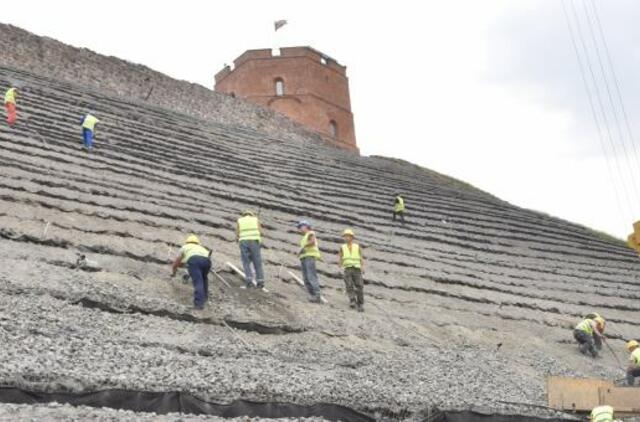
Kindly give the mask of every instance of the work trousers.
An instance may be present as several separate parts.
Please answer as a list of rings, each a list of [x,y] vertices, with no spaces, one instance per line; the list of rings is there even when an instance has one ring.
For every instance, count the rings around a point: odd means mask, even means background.
[[[211,269],[211,261],[208,257],[200,256],[192,256],[187,263],[187,268],[193,284],[194,290],[194,298],[193,303],[196,308],[203,308],[208,298],[208,275]]]
[[[363,281],[361,269],[353,267],[349,267],[344,269],[343,278],[345,283],[346,289],[350,302],[355,303],[358,305],[363,305]]]
[[[303,280],[308,291],[312,296],[317,297],[320,295],[320,290],[316,268],[316,258],[312,257],[305,257],[301,259],[301,267],[303,278]]]
[[[16,122],[17,118],[16,106],[14,103],[8,102],[5,105],[7,112],[7,123],[11,126]]]
[[[635,380],[636,377],[640,377],[640,368],[636,368],[631,370],[627,370],[626,376],[627,384],[630,386],[634,386]]]
[[[576,329],[574,329],[573,333],[574,337],[580,346],[580,351],[586,354],[588,351],[593,357],[597,356],[598,352],[602,347],[602,342],[600,338],[594,334],[587,334],[586,332]]]
[[[261,253],[261,245],[259,241],[255,240],[241,240],[239,243],[243,268],[245,275],[245,282],[248,287],[252,284],[253,275],[252,264],[255,271],[256,283],[259,288],[264,287],[264,277]]]
[[[83,128],[83,141],[84,145],[89,152],[92,148],[93,144],[93,138],[94,134],[93,131],[87,128]]]
[[[394,211],[393,214],[393,219],[394,223],[396,220],[396,216],[398,216],[402,223],[403,224],[405,223],[404,212],[405,211]]]

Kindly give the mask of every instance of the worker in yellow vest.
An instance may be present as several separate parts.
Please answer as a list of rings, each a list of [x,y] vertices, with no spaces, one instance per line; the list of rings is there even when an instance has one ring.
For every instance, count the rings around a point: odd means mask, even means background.
[[[640,377],[640,349],[638,341],[632,340],[627,343],[627,349],[630,353],[629,364],[626,375],[627,382],[629,386],[634,386],[636,377]]]
[[[350,308],[356,308],[360,312],[364,312],[363,303],[363,279],[362,274],[364,270],[364,264],[362,251],[359,245],[353,242],[355,235],[352,229],[347,229],[343,231],[343,237],[345,242],[341,247],[339,251],[339,259],[340,265],[343,270],[343,277],[350,302]]]
[[[93,141],[95,133],[95,128],[96,124],[100,122],[97,118],[90,113],[87,113],[83,118],[81,122],[82,127],[83,131],[83,141],[87,152],[91,152],[93,145]]]
[[[245,210],[237,221],[236,230],[236,238],[239,243],[242,263],[245,276],[245,284],[244,288],[249,288],[253,287],[253,275],[252,264],[255,271],[255,280],[257,288],[264,290],[265,285],[261,253],[261,245],[262,229],[258,218],[251,210]]]
[[[11,126],[16,123],[17,118],[16,103],[17,90],[15,87],[11,87],[6,91],[4,100],[7,113],[7,123]]]
[[[300,247],[298,251],[304,283],[310,295],[310,301],[314,303],[322,303],[322,301],[316,267],[316,260],[321,259],[317,238],[308,221],[303,220],[298,222],[296,226],[302,236],[300,243]]]
[[[405,221],[404,216],[405,208],[405,204],[404,199],[401,194],[398,193],[396,196],[394,206],[393,219],[394,223],[396,221],[396,217],[397,215],[400,219],[403,225],[404,225]]]
[[[193,234],[189,235],[180,249],[179,254],[173,263],[172,268],[172,277],[175,276],[177,269],[182,265],[186,265],[194,288],[194,297],[193,302],[194,306],[194,310],[202,310],[208,299],[208,275],[211,269],[210,251],[201,245],[197,236]]]
[[[604,336],[605,320],[599,314],[590,314],[574,327],[573,334],[575,339],[578,343],[580,352],[584,354],[590,353],[594,358],[598,356],[598,352],[602,347],[602,343],[604,340]]]
[[[614,422],[614,408],[608,405],[601,405],[603,406],[598,406],[592,409],[590,416],[590,422]]]

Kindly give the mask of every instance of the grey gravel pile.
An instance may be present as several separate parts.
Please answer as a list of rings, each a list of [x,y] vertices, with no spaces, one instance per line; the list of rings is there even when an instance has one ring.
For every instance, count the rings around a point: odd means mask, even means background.
[[[135,412],[126,410],[80,406],[72,406],[65,404],[53,403],[29,405],[21,405],[2,403],[0,407],[0,421],[35,421],[39,420],[54,421],[85,421],[118,422],[122,421],[139,422],[151,421],[166,422],[197,422],[204,421],[219,422],[223,421],[232,422],[324,422],[324,418],[286,418],[270,419],[243,417],[235,418],[226,418],[202,415],[189,415],[172,413],[161,415],[154,413]]]
[[[186,391],[213,402],[228,403],[238,399],[311,405],[324,402],[339,404],[383,419],[417,418],[426,407],[546,415],[546,377],[554,375],[621,378],[621,371],[608,349],[596,361],[578,354],[570,329],[586,313],[598,310],[608,319],[609,343],[622,359],[625,339],[638,336],[638,259],[619,242],[597,235],[583,227],[507,204],[468,185],[403,162],[346,154],[309,141],[302,151],[286,141],[234,126],[212,125],[161,109],[144,107],[20,71],[0,68],[0,84],[19,77],[29,86],[20,103],[23,120],[10,132],[0,131],[3,152],[0,161],[0,383],[30,390],[83,392],[114,388],[148,391]],[[226,261],[240,265],[233,226],[239,211],[249,206],[259,209],[266,229],[264,256],[269,293],[241,290],[242,280],[227,270]],[[191,310],[192,286],[168,277],[170,263],[185,235],[194,231],[212,251],[215,267],[224,281],[212,276],[210,302],[202,313]],[[291,223],[302,217],[313,219],[325,258],[318,266],[327,305],[313,305],[287,272],[300,273],[295,252],[299,238]],[[367,253],[365,313],[350,311],[335,257],[343,227],[354,227]],[[87,110],[80,98],[92,98],[102,122],[91,160],[78,146],[77,117]],[[394,225],[389,219],[390,199],[398,189],[405,193],[410,212],[407,226]],[[79,253],[98,264],[101,271],[86,271],[74,267]]]

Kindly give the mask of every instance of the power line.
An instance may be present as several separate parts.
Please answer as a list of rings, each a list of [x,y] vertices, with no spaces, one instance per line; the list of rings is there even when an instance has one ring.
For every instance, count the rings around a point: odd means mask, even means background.
[[[601,23],[596,5],[594,0],[591,0],[591,4],[593,9],[593,12],[603,46],[614,84],[623,118],[626,128],[629,140],[632,146],[634,154],[638,163],[638,169],[640,169],[640,161],[638,152],[636,148],[635,141],[627,113],[625,105],[623,101],[619,82],[615,71],[606,39]]]
[[[614,175],[605,143],[603,133],[596,111],[591,91],[589,86],[581,56],[576,42],[576,38],[567,9],[565,4],[565,0],[560,0],[565,17],[572,45],[577,59],[582,80],[583,81],[589,104],[593,120],[597,130],[598,136],[605,160],[612,186],[613,186],[619,213],[623,221],[628,221],[625,217],[624,210],[617,185]]]
[[[631,166],[631,161],[629,157],[628,149],[625,141],[625,137],[618,117],[618,113],[614,103],[609,84],[609,80],[603,62],[597,40],[596,39],[595,34],[586,2],[583,2],[584,13],[591,38],[594,46],[595,52],[604,83],[605,90],[608,98],[612,116],[620,138],[620,142],[625,158],[629,175],[635,196],[633,199],[635,204],[640,204],[640,191],[638,188]],[[636,167],[640,169],[640,163],[637,162],[637,156],[635,156],[636,160]]]

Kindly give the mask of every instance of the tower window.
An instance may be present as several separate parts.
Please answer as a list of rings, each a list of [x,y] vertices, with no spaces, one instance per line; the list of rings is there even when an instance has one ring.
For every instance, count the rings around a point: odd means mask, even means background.
[[[332,137],[337,138],[338,136],[338,128],[337,123],[333,120],[332,119],[329,123],[330,127],[330,132]]]
[[[284,82],[281,78],[277,78],[276,80],[275,78],[275,86],[276,96],[283,96],[284,94]]]

